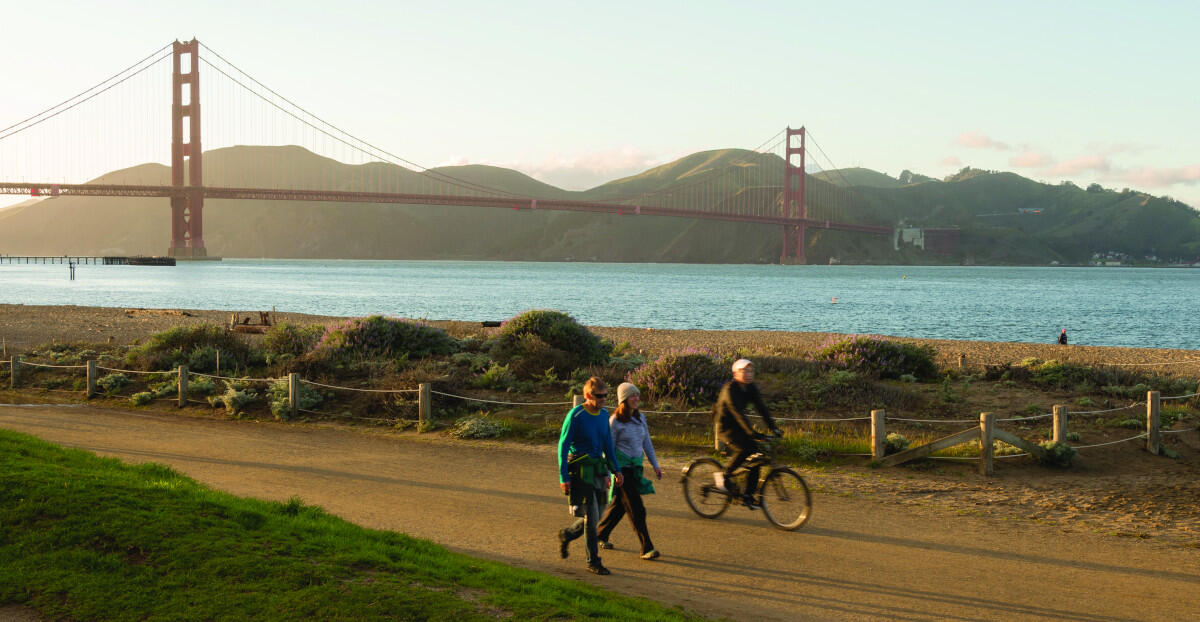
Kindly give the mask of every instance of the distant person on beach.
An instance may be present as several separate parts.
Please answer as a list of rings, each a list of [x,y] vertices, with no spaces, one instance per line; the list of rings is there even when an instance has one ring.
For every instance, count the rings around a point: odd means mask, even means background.
[[[1068,345],[1068,339],[1065,327],[1061,332],[1058,338],[1058,343],[1062,345]]]
[[[596,528],[600,515],[602,494],[610,487],[610,474],[615,474],[617,487],[623,485],[623,477],[616,462],[613,440],[609,425],[609,412],[603,406],[608,390],[606,383],[598,377],[590,377],[584,385],[584,403],[573,408],[567,415],[562,425],[558,449],[560,488],[568,496],[571,514],[577,518],[571,525],[559,532],[558,537],[561,557],[565,559],[569,554],[569,543],[582,535],[586,535],[586,563],[589,571],[601,575],[612,574],[602,564],[599,556]]]
[[[775,435],[783,435],[772,418],[754,382],[754,365],[749,359],[738,359],[732,366],[733,380],[723,386],[718,397],[713,414],[717,436],[736,453],[723,473],[716,474],[716,486],[733,494],[738,494],[732,477],[737,468],[743,464],[749,456],[759,451],[756,439],[759,435],[749,421],[746,407],[753,405],[757,414],[762,417],[769,430]],[[741,498],[748,508],[754,509],[753,495],[757,487],[760,467],[752,467],[747,478],[747,490],[741,491]]]
[[[618,407],[609,420],[616,460],[623,476],[623,484],[614,489],[612,501],[599,524],[598,537],[600,548],[611,549],[610,536],[615,527],[625,515],[629,515],[640,542],[642,559],[651,560],[659,557],[648,532],[643,495],[655,493],[652,482],[643,476],[643,455],[648,458],[657,479],[662,480],[662,471],[656,457],[646,419],[639,409],[640,401],[640,392],[636,385],[626,382],[619,385],[617,392]]]

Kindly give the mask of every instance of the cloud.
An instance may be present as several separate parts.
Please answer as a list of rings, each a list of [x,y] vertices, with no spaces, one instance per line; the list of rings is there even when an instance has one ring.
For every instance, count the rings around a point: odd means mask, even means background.
[[[965,147],[975,149],[990,149],[1003,151],[1007,151],[1013,149],[1008,144],[994,140],[978,131],[963,132],[954,140],[955,144]]]
[[[1089,171],[1104,172],[1109,172],[1112,168],[1106,155],[1086,155],[1063,161],[1040,170],[1039,175],[1046,177],[1068,177]]]
[[[1009,159],[1009,165],[1018,168],[1033,168],[1046,167],[1053,163],[1053,158],[1047,154],[1039,150],[1026,148],[1025,150]]]
[[[630,148],[577,154],[556,154],[537,160],[518,160],[473,162],[514,169],[541,181],[569,190],[584,190],[623,177],[640,173],[670,159],[658,154],[652,154]],[[453,157],[442,165],[460,165],[470,163],[465,158]]]
[[[944,158],[939,162],[941,165],[958,167],[962,165],[961,159],[956,156],[951,155]]]
[[[1174,168],[1164,167],[1146,167],[1113,171],[1111,175],[1104,176],[1106,180],[1123,182],[1131,186],[1157,188],[1178,184],[1193,185],[1200,184],[1200,164]]]
[[[1152,149],[1153,147],[1149,145],[1137,143],[1115,143],[1111,144],[1101,143],[1091,143],[1087,145],[1087,149],[1092,152],[1110,155],[1122,153],[1134,154],[1138,154]]]

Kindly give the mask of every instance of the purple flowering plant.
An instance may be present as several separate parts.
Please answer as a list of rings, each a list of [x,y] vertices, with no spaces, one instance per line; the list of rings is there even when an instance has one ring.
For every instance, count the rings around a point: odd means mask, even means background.
[[[892,341],[864,335],[853,335],[848,338],[830,337],[814,355],[814,360],[822,362],[835,369],[854,371],[870,377],[885,378],[899,378],[906,373],[924,381],[935,378],[938,372],[935,361],[936,351],[930,346],[920,346]]]
[[[690,404],[710,404],[716,400],[722,386],[732,378],[728,368],[711,353],[700,349],[689,348],[667,353],[638,367],[627,376],[628,381],[638,385],[642,392],[651,398],[662,399],[678,399]]]

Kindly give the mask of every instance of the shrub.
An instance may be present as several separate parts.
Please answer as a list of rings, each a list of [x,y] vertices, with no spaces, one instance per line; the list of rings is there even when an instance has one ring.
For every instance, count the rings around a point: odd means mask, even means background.
[[[217,349],[211,346],[200,346],[192,350],[188,356],[186,362],[189,370],[193,370],[198,372],[211,373],[215,372],[217,368],[219,354]]]
[[[201,397],[213,395],[217,389],[213,380],[206,378],[197,378],[188,382],[188,394]],[[177,391],[177,382],[174,389]]]
[[[516,378],[511,372],[508,366],[493,362],[491,367],[474,380],[474,387],[498,390],[504,390],[510,387],[516,382]]]
[[[325,325],[314,325],[300,326],[286,322],[282,322],[271,327],[264,335],[262,344],[266,353],[267,363],[274,363],[291,358],[298,358],[312,350],[321,339],[325,331]]]
[[[888,433],[885,440],[885,455],[898,453],[907,449],[910,444],[910,440],[898,433]]]
[[[139,392],[133,394],[130,399],[130,403],[135,406],[141,406],[150,403],[154,398],[154,394],[147,392]]]
[[[147,342],[130,350],[126,356],[126,362],[136,368],[146,370],[166,370],[187,362],[196,350],[213,349],[212,366],[207,369],[215,368],[215,351],[220,349],[223,367],[227,359],[229,368],[248,365],[251,359],[249,346],[234,335],[226,331],[223,327],[211,324],[203,324],[194,326],[180,326],[152,335]]]
[[[106,394],[111,395],[115,394],[130,383],[129,378],[123,374],[117,373],[112,373],[101,377],[97,380],[97,384]]]
[[[449,433],[457,438],[492,438],[500,436],[509,432],[511,428],[507,423],[490,419],[479,415],[459,419]]]
[[[510,318],[503,323],[492,346],[493,356],[506,363],[519,358],[538,358],[537,363],[531,363],[529,372],[538,373],[550,367],[561,369],[574,369],[581,366],[605,363],[612,346],[601,339],[566,313],[550,310],[531,310]]]
[[[936,351],[931,346],[919,346],[884,340],[866,336],[853,336],[850,338],[830,343],[818,351],[814,356],[816,360],[825,362],[836,368],[855,371],[879,378],[898,378],[907,374],[923,380],[933,379],[938,374],[935,362]]]
[[[286,420],[290,418],[290,399],[289,379],[281,378],[272,383],[269,387],[267,397],[272,415],[277,419]],[[317,390],[304,383],[298,383],[299,391],[297,403],[299,409],[310,410],[323,401],[323,395]]]
[[[686,350],[679,352],[667,353],[629,373],[628,380],[637,385],[647,397],[657,399],[679,399],[690,404],[710,404],[715,401],[723,384],[731,378],[726,367],[707,353],[694,350]]]
[[[150,385],[150,392],[154,398],[162,398],[178,393],[178,378],[172,380],[168,380]],[[191,383],[189,383],[189,390],[191,387]]]
[[[534,334],[525,334],[510,340],[496,340],[491,353],[494,358],[507,364],[516,376],[522,378],[530,378],[542,374],[547,368],[566,369],[577,369],[584,364],[583,359],[575,354],[552,347]]]
[[[364,318],[354,318],[341,323],[328,326],[312,352],[322,357],[345,360],[352,359],[415,357],[419,358],[453,353],[457,348],[456,341],[443,330],[425,324],[408,320],[372,316]]]
[[[1073,458],[1077,451],[1065,443],[1052,441],[1042,441],[1039,445],[1045,450],[1045,454],[1041,459],[1042,464],[1054,467],[1065,468],[1070,466]]]
[[[241,412],[243,408],[254,401],[257,397],[257,392],[249,388],[245,388],[244,384],[234,380],[227,380],[223,381],[226,388],[225,393],[207,398],[211,406],[216,406],[219,404],[224,406],[228,414],[235,415]]]

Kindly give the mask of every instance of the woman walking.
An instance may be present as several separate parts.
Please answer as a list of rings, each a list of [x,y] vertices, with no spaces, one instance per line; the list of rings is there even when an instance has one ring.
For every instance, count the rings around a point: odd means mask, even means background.
[[[617,462],[623,476],[623,483],[618,483],[614,490],[613,500],[600,523],[597,535],[601,548],[612,549],[609,539],[612,531],[624,516],[628,514],[640,541],[642,559],[651,560],[659,557],[648,532],[645,509],[642,496],[654,493],[653,484],[643,476],[643,455],[648,458],[657,478],[661,480],[662,472],[655,453],[645,418],[638,408],[640,404],[640,392],[634,384],[626,382],[618,387],[618,408],[610,418],[610,424]]]

